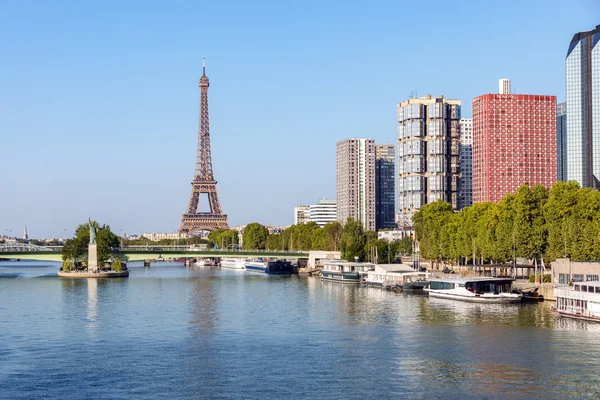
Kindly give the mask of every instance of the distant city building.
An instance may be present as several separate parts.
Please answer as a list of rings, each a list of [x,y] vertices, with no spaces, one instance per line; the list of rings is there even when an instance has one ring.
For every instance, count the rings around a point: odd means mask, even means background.
[[[145,233],[141,236],[151,241],[158,241],[166,239],[172,239],[170,240],[179,239],[183,239],[188,238],[188,235],[184,233],[175,232],[173,233]]]
[[[266,227],[269,234],[269,235],[276,234],[283,232],[287,227],[281,226],[264,226]]]
[[[460,118],[460,172],[459,195],[459,208],[461,209],[469,206],[473,204],[473,192],[472,187],[473,181],[472,168],[473,146],[473,127],[472,118]]]
[[[27,231],[27,228],[25,224],[23,235],[23,239],[26,240],[28,240],[29,239]]]
[[[556,119],[556,133],[557,155],[557,181],[567,181],[567,176],[566,172],[567,168],[567,127],[566,122],[567,118],[566,113],[566,102],[557,104]]]
[[[503,78],[505,79],[499,79],[499,92],[497,93],[505,95],[511,94],[511,83],[510,79]]]
[[[408,236],[407,231],[403,230],[391,230],[387,231],[377,231],[378,239],[384,240],[390,242],[396,240],[402,239],[403,237]]]
[[[376,214],[376,230],[391,228],[395,228],[395,146],[391,144],[379,144],[375,146],[375,182],[376,200],[375,204]]]
[[[309,221],[309,206],[303,205],[301,205],[294,208],[294,224],[297,225],[303,224]]]
[[[582,187],[592,187],[600,190],[600,46],[600,24],[594,30],[576,33],[570,43],[566,58],[566,158],[566,181],[576,180]]]
[[[376,227],[375,208],[375,144],[373,139],[347,139],[336,143],[336,186],[337,208],[337,219],[344,225],[349,217],[351,217],[361,222],[365,230],[374,231]]]
[[[246,226],[247,225],[238,225],[233,227],[230,229],[238,232],[238,245],[241,247],[243,247],[243,232]]]
[[[556,164],[556,97],[543,95],[509,94],[484,94],[473,99],[473,199],[474,203],[490,201],[497,202],[507,194],[516,192],[518,187],[525,184],[531,186],[540,184],[548,188],[556,182],[557,169]]]
[[[337,221],[337,205],[336,200],[332,200],[322,199],[317,202],[317,204],[311,205],[309,207],[309,221],[314,222],[321,227],[325,226],[328,223]]]
[[[398,181],[398,225],[401,229],[409,231],[413,225],[412,217],[423,205],[440,200],[448,201],[454,209],[458,208],[460,137],[459,121],[461,116],[461,101],[447,99],[442,96],[434,97],[428,95],[421,98],[413,98],[398,104],[398,161],[397,165]]]

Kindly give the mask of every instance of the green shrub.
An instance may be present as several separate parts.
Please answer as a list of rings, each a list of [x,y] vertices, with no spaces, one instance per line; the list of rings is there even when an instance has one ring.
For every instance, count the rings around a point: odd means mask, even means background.
[[[122,265],[120,260],[118,259],[117,259],[113,262],[112,266],[112,270],[117,271],[115,272],[120,272],[122,269]]]
[[[66,258],[62,263],[62,270],[67,272],[72,270],[73,263],[71,259],[70,258]]]
[[[547,274],[543,275],[543,282],[546,283],[550,283],[552,282],[552,278],[551,274]]]
[[[535,281],[535,275],[532,274],[529,276],[529,280],[527,280],[531,283],[534,283]]]

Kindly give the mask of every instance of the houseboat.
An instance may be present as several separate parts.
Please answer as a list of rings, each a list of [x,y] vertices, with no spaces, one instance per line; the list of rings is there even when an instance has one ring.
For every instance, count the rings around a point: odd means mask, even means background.
[[[585,281],[583,282],[575,282],[570,286],[559,286],[554,289],[554,293],[556,298],[556,311],[559,315],[572,318],[596,321],[600,322],[600,281]]]
[[[402,290],[422,290],[428,283],[428,274],[425,272],[419,272],[408,265],[402,264],[375,264],[373,269],[367,272],[366,277],[363,281],[364,285],[388,288]]]
[[[321,272],[321,279],[327,281],[333,281],[342,283],[359,284],[364,277],[366,279],[367,272],[373,269],[374,265],[369,263],[351,262],[336,260],[332,260],[323,262],[323,269]]]
[[[512,292],[512,285],[513,279],[509,278],[493,278],[473,277],[469,278],[454,279],[450,278],[431,278],[429,285],[425,287],[425,291],[432,297],[472,302],[487,303],[517,303],[522,301],[522,294]]]
[[[293,274],[293,269],[292,265],[290,261],[282,260],[271,260],[273,261],[265,260],[260,260],[256,261],[254,260],[250,260],[245,262],[245,269],[252,272],[259,272],[269,274]]]
[[[221,258],[220,261],[220,265],[222,268],[241,269],[245,269],[246,261],[245,259],[241,258]]]

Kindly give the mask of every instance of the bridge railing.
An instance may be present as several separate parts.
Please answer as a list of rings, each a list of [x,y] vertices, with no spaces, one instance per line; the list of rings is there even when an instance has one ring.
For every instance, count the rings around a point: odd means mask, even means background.
[[[51,251],[57,251],[63,247],[61,246],[39,246],[27,243],[21,243],[15,242],[17,243],[10,243],[0,244],[0,252],[30,252]]]
[[[287,250],[265,249],[250,249],[228,248],[205,248],[186,245],[173,245],[155,246],[137,245],[135,246],[126,246],[119,248],[114,248],[111,250],[120,251],[151,251],[155,252],[162,251],[209,252],[219,253],[224,252],[244,252],[277,253],[303,253],[308,252],[303,250]]]

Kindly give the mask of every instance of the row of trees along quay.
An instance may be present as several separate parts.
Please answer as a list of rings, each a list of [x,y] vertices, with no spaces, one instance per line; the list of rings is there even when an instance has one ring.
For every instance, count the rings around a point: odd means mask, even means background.
[[[397,261],[400,256],[412,254],[412,239],[408,237],[390,242],[383,240],[377,239],[377,233],[372,231],[364,231],[362,224],[353,218],[349,218],[343,226],[338,222],[331,222],[321,227],[314,222],[290,226],[280,233],[269,235],[265,227],[257,223],[250,224],[244,229],[243,238],[244,248],[263,248],[269,250],[299,250],[306,251],[313,250],[340,251],[342,259],[353,261],[357,259],[361,261],[367,260],[369,254],[377,254],[377,260],[369,259],[378,263],[388,263]]]
[[[439,201],[425,205],[413,217],[415,235],[420,247],[420,256],[435,263],[472,264],[475,258],[477,264],[511,262],[517,257],[549,262],[561,257],[568,257],[575,261],[600,260],[600,192],[590,188],[581,188],[576,181],[555,183],[549,190],[539,184],[531,188],[525,185],[521,186],[516,193],[507,195],[498,203],[477,203],[458,212],[453,211],[449,202]]]

